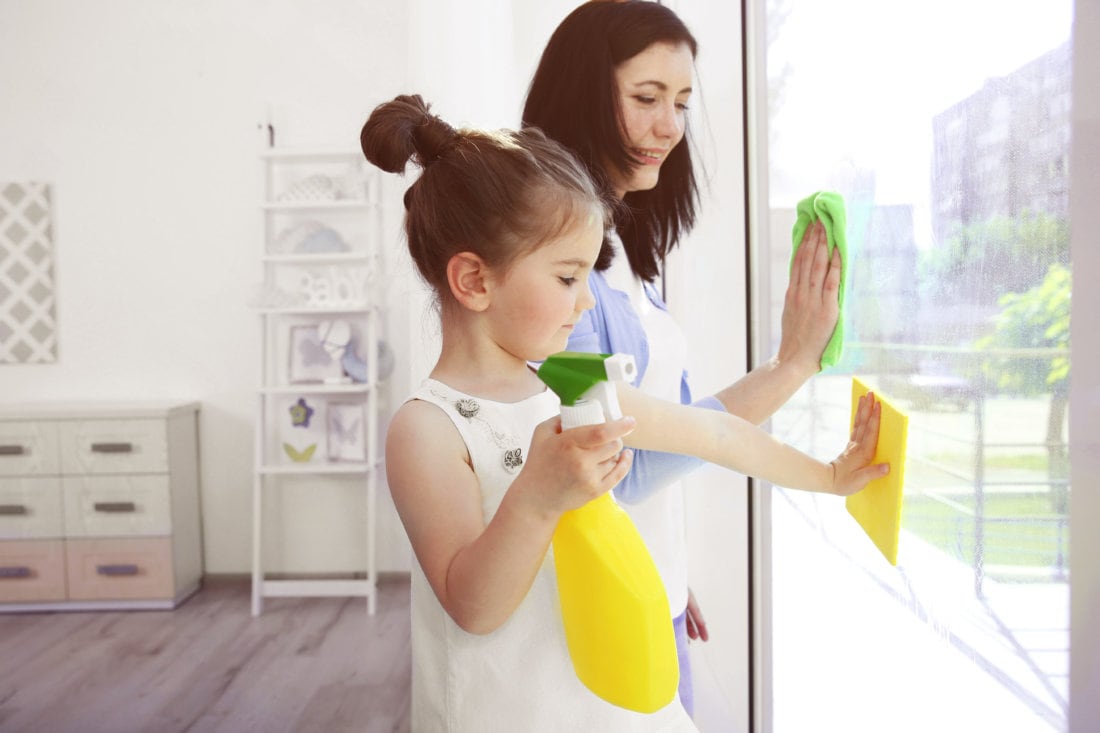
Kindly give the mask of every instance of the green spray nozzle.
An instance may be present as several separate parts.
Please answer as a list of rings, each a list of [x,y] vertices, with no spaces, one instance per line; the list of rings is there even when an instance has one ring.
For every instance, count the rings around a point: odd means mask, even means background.
[[[563,426],[567,428],[621,417],[621,411],[611,381],[632,381],[636,372],[634,358],[628,354],[597,354],[565,351],[548,357],[539,368],[538,377],[561,398]],[[593,405],[598,405],[600,409],[598,420],[592,413]]]

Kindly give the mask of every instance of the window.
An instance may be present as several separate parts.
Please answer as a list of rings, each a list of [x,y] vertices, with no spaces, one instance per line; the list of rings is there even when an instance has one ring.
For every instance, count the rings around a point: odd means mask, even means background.
[[[1063,731],[1067,728],[1069,654],[1068,407],[1070,274],[1068,207],[1072,1],[1020,0],[991,7],[984,0],[936,0],[919,4],[868,0],[760,0],[756,4],[760,67],[753,92],[763,127],[752,167],[762,188],[756,257],[767,284],[758,294],[766,325],[759,352],[775,353],[796,202],[818,189],[838,190],[846,200],[850,252],[843,360],[813,379],[771,422],[774,433],[816,456],[836,455],[846,439],[851,376],[859,375],[906,411],[910,419],[902,529],[897,568],[885,561],[835,498],[778,489],[770,497],[770,632],[770,708],[764,730],[787,733],[821,729],[823,715],[850,731],[966,730]]]

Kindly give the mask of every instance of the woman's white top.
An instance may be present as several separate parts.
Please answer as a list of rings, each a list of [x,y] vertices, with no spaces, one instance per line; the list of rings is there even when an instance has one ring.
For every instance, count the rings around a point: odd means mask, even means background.
[[[504,624],[490,634],[476,635],[463,631],[443,609],[418,564],[412,570],[412,730],[421,733],[524,733],[670,731],[697,731],[678,699],[654,714],[644,715],[612,705],[590,692],[577,678],[570,661],[562,621],[552,554],[550,548],[525,598]],[[561,402],[550,389],[516,403],[500,403],[460,393],[441,382],[427,379],[412,398],[436,404],[452,421],[467,446],[480,487],[485,523],[490,521],[526,459],[535,426],[558,413]],[[424,460],[431,460],[432,445],[424,445]]]
[[[687,350],[684,334],[669,313],[654,305],[646,294],[642,282],[631,269],[618,236],[610,239],[615,248],[615,256],[605,276],[609,285],[627,295],[639,318],[649,345],[648,366],[638,387],[647,394],[679,404]],[[687,556],[684,492],[681,482],[677,481],[636,503],[620,502],[637,527],[652,555],[668,594],[672,616],[677,617],[686,610],[688,595]]]

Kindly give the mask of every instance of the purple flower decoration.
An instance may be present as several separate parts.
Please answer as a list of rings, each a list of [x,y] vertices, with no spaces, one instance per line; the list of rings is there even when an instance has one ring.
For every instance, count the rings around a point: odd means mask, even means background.
[[[314,409],[307,404],[304,398],[299,398],[296,404],[292,405],[289,409],[291,418],[292,426],[299,427],[308,428],[312,417],[314,413]]]

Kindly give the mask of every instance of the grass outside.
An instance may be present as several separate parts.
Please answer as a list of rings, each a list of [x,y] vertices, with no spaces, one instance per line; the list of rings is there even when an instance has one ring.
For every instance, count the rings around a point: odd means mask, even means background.
[[[1068,567],[1069,551],[1068,517],[1053,512],[1051,495],[1044,492],[1029,493],[990,493],[985,496],[983,529],[984,537],[983,565],[989,569],[1005,567],[1029,569]],[[902,526],[952,556],[968,564],[974,564],[976,546],[974,502],[973,495],[941,497],[935,494],[915,494],[904,497]]]
[[[1013,452],[1015,453],[995,453],[985,456],[984,464],[987,470],[996,469],[1035,472],[1043,476],[1048,472],[1049,458],[1045,452],[1039,453]],[[961,470],[971,470],[973,459],[972,455],[956,454],[935,454],[927,456],[928,460],[943,465],[955,467]]]

